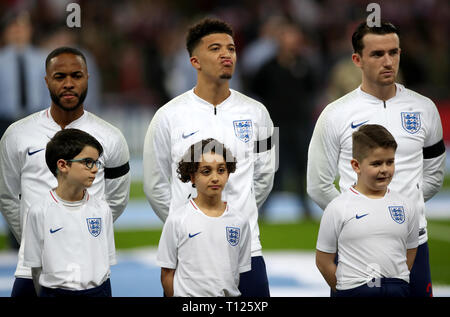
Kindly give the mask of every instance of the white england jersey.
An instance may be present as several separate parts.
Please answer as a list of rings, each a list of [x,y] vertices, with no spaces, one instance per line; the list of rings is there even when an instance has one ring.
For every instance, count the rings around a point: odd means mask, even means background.
[[[157,111],[150,124],[145,138],[143,156],[144,180],[144,190],[153,209],[162,221],[166,220],[170,210],[176,210],[197,195],[195,190],[190,183],[183,183],[178,179],[176,171],[178,163],[191,145],[203,139],[214,138],[225,145],[237,159],[236,173],[231,173],[227,184],[222,194],[222,200],[232,202],[236,209],[244,213],[248,220],[252,231],[252,256],[262,255],[259,238],[258,209],[266,199],[273,185],[275,166],[273,156],[276,152],[270,149],[264,141],[270,138],[273,132],[273,124],[265,107],[260,103],[230,88],[231,95],[216,107],[196,95],[193,89],[175,98]]]
[[[372,199],[367,197],[351,187],[335,199],[326,207],[321,220],[316,249],[328,253],[338,253],[338,264],[336,273],[337,283],[336,288],[340,290],[351,289],[362,285],[370,281],[374,278],[395,278],[402,279],[409,283],[409,272],[406,261],[407,249],[412,249],[418,247],[418,219],[416,210],[403,196],[388,190],[384,197],[379,199]]]
[[[175,269],[174,282],[173,281],[174,296],[189,297],[230,297],[241,296],[238,289],[239,281],[239,274],[251,270],[251,235],[249,226],[240,210],[228,207],[220,217],[211,217],[204,214],[192,199],[186,205],[170,213],[165,223],[158,248],[157,263],[164,268]]]
[[[31,270],[23,265],[23,252],[22,231],[26,217],[26,213],[33,202],[37,202],[53,188],[57,187],[57,181],[55,177],[50,171],[45,160],[45,149],[48,142],[62,128],[52,119],[50,108],[33,114],[12,124],[7,130],[0,141],[0,209],[10,227],[21,245],[19,251],[16,277],[31,278]],[[82,116],[65,127],[68,128],[76,128],[84,131],[95,137],[101,144],[104,151],[99,160],[104,164],[105,168],[101,168],[96,175],[95,181],[89,189],[90,193],[95,196],[106,199],[111,209],[115,221],[125,209],[129,198],[130,182],[128,145],[119,129],[85,110]]]
[[[391,189],[411,199],[419,211],[420,244],[427,242],[425,210],[425,202],[438,192],[443,182],[445,167],[445,147],[443,141],[442,125],[437,108],[431,100],[396,83],[396,95],[385,102],[373,96],[362,91],[360,87],[327,106],[320,116],[316,124],[309,148],[308,157],[307,184],[308,194],[323,210],[339,193],[333,183],[337,174],[340,176],[339,185],[344,190],[356,183],[356,174],[353,170],[350,163],[352,156],[352,133],[363,124],[378,124],[384,126],[394,137],[398,145],[395,157],[395,173],[390,185]]]
[[[39,284],[49,288],[57,288],[71,290],[83,290],[98,287],[110,277],[110,265],[116,264],[112,214],[108,205],[104,200],[97,199],[86,192],[82,200],[77,202],[69,202],[62,200],[52,189],[39,203],[33,204],[29,210],[24,233],[24,238],[26,242],[24,252],[24,265],[30,267],[41,267],[42,271],[39,278]]]

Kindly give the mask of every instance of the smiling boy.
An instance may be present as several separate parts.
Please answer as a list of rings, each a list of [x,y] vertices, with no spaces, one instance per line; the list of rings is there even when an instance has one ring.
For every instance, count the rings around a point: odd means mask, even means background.
[[[357,176],[357,182],[328,205],[322,217],[317,241],[316,262],[318,269],[334,292],[331,296],[342,297],[405,297],[410,295],[409,279],[410,271],[414,262],[418,244],[418,217],[415,208],[408,199],[388,188],[394,174],[397,143],[391,134],[382,125],[362,125],[352,136],[353,144],[353,158],[350,163]],[[333,261],[338,253],[338,265]]]

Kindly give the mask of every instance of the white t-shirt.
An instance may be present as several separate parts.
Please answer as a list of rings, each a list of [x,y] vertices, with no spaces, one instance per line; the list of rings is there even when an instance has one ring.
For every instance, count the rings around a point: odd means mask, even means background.
[[[323,210],[339,193],[333,183],[336,176],[340,176],[339,183],[341,190],[346,190],[356,182],[356,176],[350,164],[352,157],[352,133],[365,123],[382,125],[393,135],[398,145],[395,155],[395,173],[390,185],[391,189],[411,199],[419,214],[419,227],[423,233],[420,237],[420,244],[427,242],[424,198],[428,200],[439,191],[444,178],[445,164],[446,158],[441,121],[436,107],[431,100],[396,83],[396,95],[385,102],[363,91],[360,87],[328,105],[321,114],[316,124],[310,144],[308,153],[307,186],[308,194]],[[424,158],[424,152],[437,146],[438,150],[432,152],[429,158]]]
[[[250,251],[251,235],[248,223],[240,211],[228,207],[220,217],[211,217],[204,214],[192,199],[187,204],[174,212],[170,213],[164,226],[158,248],[157,263],[163,268],[175,269],[174,284],[174,296],[191,297],[233,297],[241,295],[238,289],[239,281],[239,274],[251,270],[251,255]]]
[[[352,289],[368,282],[373,278],[398,278],[409,282],[409,272],[406,261],[407,249],[412,249],[418,247],[418,216],[415,208],[402,196],[392,191],[388,190],[384,197],[379,199],[370,199],[352,187],[345,191],[328,205],[324,212],[321,220],[316,249],[328,253],[338,253],[338,264],[336,273],[337,283],[336,288],[340,290]]]
[[[166,221],[169,211],[176,210],[187,203],[189,199],[197,196],[196,189],[192,188],[191,184],[181,182],[178,178],[176,170],[178,163],[191,145],[203,139],[214,138],[225,145],[237,159],[237,167],[235,172],[231,174],[222,195],[224,201],[233,202],[233,207],[245,214],[251,227],[252,233],[252,256],[262,255],[259,237],[258,216],[258,209],[263,203],[272,189],[275,170],[274,148],[270,149],[264,141],[272,136],[274,128],[267,109],[260,103],[230,88],[230,96],[216,107],[196,95],[193,89],[175,98],[158,110],[150,123],[144,143],[143,157],[144,181],[144,190],[153,209],[162,221]]]
[[[25,225],[26,213],[32,204],[39,201],[53,188],[57,187],[57,181],[55,177],[50,171],[45,160],[45,149],[48,142],[62,128],[53,120],[49,108],[33,114],[12,124],[7,130],[0,141],[0,209],[10,227],[21,244],[15,276],[22,278],[31,278],[31,270],[23,265],[23,251],[22,232]],[[123,134],[116,128],[107,122],[85,110],[82,116],[65,127],[68,128],[76,128],[84,131],[92,135],[100,142],[104,151],[99,159],[105,167],[99,170],[93,183],[89,190],[92,195],[101,198],[105,198],[111,209],[115,221],[124,210],[128,202],[130,186],[129,159],[129,150]]]
[[[40,285],[50,288],[57,288],[71,290],[84,290],[99,286],[110,277],[110,265],[116,264],[112,214],[108,205],[105,201],[97,199],[86,192],[83,199],[77,202],[69,202],[62,200],[52,189],[41,203],[33,204],[29,210],[25,230],[24,265],[30,267],[41,267],[42,271],[39,280]]]

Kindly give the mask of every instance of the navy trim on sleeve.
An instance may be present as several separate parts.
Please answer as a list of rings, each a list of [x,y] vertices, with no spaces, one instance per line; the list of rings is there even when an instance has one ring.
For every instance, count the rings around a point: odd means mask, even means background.
[[[105,179],[113,179],[118,178],[128,173],[130,169],[129,162],[128,162],[123,165],[118,167],[112,168],[106,168],[106,166],[104,172],[105,174]]]
[[[255,141],[254,150],[255,153],[261,153],[266,151],[271,150],[272,146],[272,137],[269,137],[268,139]]]
[[[435,144],[431,146],[424,148],[423,149],[423,158],[426,159],[431,159],[439,156],[445,152],[446,150],[445,145],[443,139],[442,140]]]

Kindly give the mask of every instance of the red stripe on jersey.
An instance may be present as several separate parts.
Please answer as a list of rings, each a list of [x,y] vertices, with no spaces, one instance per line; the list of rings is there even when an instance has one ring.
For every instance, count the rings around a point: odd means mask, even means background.
[[[54,196],[51,190],[50,193],[52,197],[55,201],[57,204],[58,202],[58,201]]]
[[[190,202],[195,209],[198,210],[198,209],[195,205],[191,199]]]
[[[353,187],[350,187],[350,190],[354,193],[358,195],[360,194],[351,188]]]

